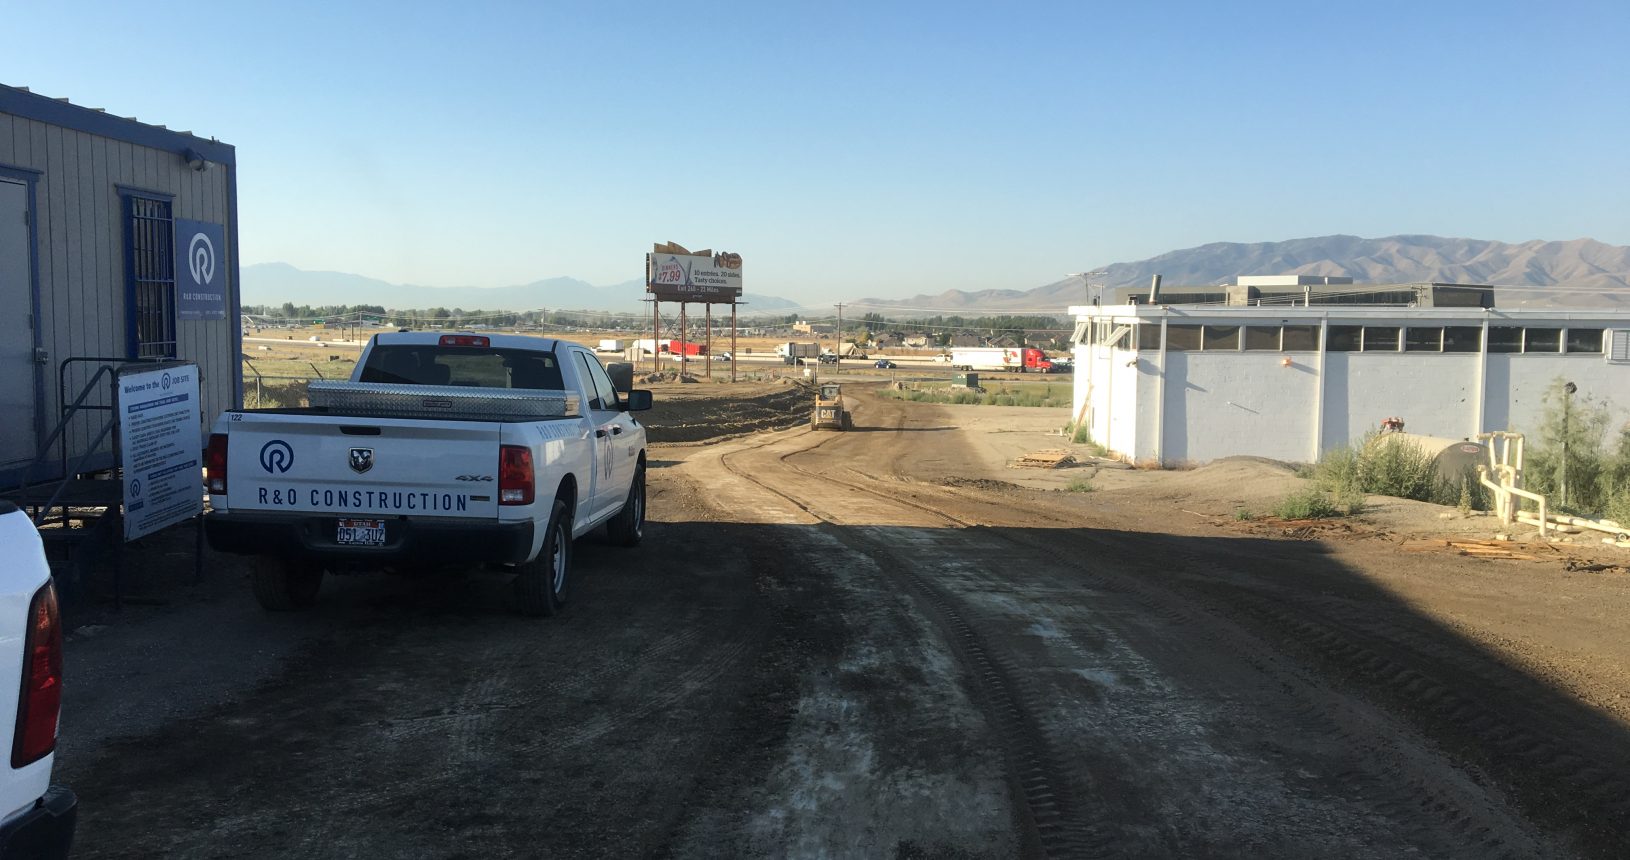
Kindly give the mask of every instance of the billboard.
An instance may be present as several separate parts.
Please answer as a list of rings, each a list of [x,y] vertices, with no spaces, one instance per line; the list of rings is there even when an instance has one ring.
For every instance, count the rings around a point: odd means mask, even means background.
[[[724,252],[712,255],[667,251],[658,245],[658,250],[647,255],[647,276],[648,292],[661,301],[704,302],[734,302],[742,296],[742,260],[740,254]]]

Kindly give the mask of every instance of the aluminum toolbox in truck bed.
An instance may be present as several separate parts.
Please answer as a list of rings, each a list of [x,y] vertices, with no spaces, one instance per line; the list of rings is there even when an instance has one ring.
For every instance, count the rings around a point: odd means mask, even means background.
[[[488,420],[532,420],[581,416],[579,398],[575,393],[537,389],[508,389],[402,384],[337,382],[314,381],[308,384],[308,396],[311,409],[352,416],[445,419],[455,419],[479,416]]]

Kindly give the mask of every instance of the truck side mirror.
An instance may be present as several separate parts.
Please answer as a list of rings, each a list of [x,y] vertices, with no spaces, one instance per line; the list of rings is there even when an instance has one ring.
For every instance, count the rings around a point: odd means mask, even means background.
[[[627,412],[651,410],[653,401],[651,390],[629,390],[621,401],[622,410]]]

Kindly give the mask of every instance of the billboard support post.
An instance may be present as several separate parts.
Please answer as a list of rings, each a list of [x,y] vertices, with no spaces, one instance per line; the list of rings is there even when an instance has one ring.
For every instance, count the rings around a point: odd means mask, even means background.
[[[705,312],[705,321],[704,350],[707,360],[705,374],[707,378],[711,380],[712,361],[711,338],[712,325],[711,320],[711,303],[704,304]]]
[[[738,360],[737,339],[737,303],[732,301],[731,306],[731,326],[732,330],[731,343],[731,359],[730,363],[731,381],[732,383],[736,382],[737,377],[737,373],[736,369]]]

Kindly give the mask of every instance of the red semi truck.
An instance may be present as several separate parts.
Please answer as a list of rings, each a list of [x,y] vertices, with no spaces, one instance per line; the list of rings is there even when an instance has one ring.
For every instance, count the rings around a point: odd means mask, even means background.
[[[951,354],[950,363],[960,370],[984,371],[1035,372],[1050,373],[1054,366],[1041,349],[1025,347],[1021,348],[984,348],[954,349]]]

